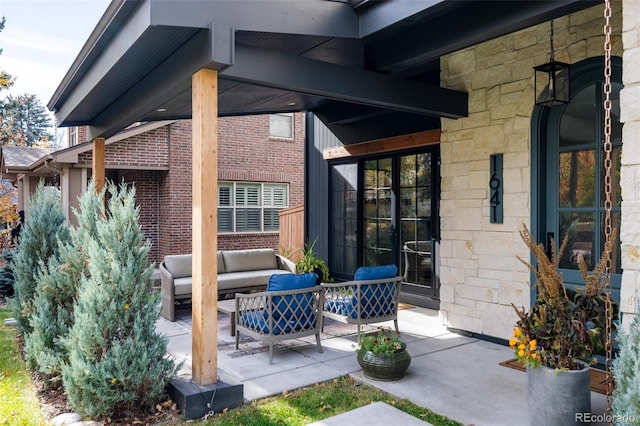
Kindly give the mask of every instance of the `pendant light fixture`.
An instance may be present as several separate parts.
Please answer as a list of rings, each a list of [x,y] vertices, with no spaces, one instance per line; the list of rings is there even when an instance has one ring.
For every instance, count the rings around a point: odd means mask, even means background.
[[[550,107],[570,102],[570,65],[566,63],[555,61],[554,54],[554,23],[552,19],[550,26],[550,62],[534,67],[535,73],[534,87],[535,93],[535,104],[541,106]]]

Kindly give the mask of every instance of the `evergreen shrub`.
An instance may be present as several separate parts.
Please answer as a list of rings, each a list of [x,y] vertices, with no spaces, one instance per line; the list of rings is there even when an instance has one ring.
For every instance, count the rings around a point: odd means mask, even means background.
[[[83,214],[74,211],[79,223],[78,228],[70,228],[70,241],[59,241],[58,254],[52,255],[38,277],[32,315],[29,322],[32,331],[25,338],[25,351],[32,367],[40,373],[48,386],[61,385],[62,374],[61,369],[68,356],[63,340],[68,334],[73,321],[73,311],[77,296],[78,287],[82,277],[87,276],[88,258],[87,242],[93,239],[96,234],[96,220],[103,212],[103,205],[99,200],[103,198],[95,196],[95,186],[91,182],[85,193],[80,199],[80,207]]]
[[[614,359],[612,369],[615,381],[615,388],[613,394],[612,414],[616,424],[640,424],[640,327],[640,314],[635,314],[628,329],[619,331],[617,338],[620,348],[618,357]],[[640,304],[637,305],[636,312],[640,312]]]
[[[13,249],[5,249],[0,256],[2,257],[2,266],[0,266],[0,296],[7,298],[14,296],[14,278],[13,271],[11,265],[11,261],[15,252]]]
[[[22,227],[22,231],[11,264],[14,275],[14,287],[15,295],[12,301],[12,306],[19,330],[24,336],[32,331],[28,321],[33,313],[33,305],[38,278],[49,259],[53,255],[57,255],[59,241],[69,241],[69,231],[61,206],[60,197],[53,191],[45,189],[42,179],[38,184],[29,204],[29,215]]]
[[[139,213],[135,205],[135,189],[109,183],[107,196],[109,200],[105,213],[96,219],[96,237],[88,241],[88,275],[81,277],[73,323],[65,343],[68,354],[68,363],[62,366],[63,382],[70,405],[82,415],[96,419],[117,415],[123,417],[152,410],[164,395],[165,385],[179,368],[166,356],[167,338],[156,333],[155,326],[160,311],[159,294],[152,291],[151,274],[154,266],[148,264],[149,242],[144,242],[138,221]]]

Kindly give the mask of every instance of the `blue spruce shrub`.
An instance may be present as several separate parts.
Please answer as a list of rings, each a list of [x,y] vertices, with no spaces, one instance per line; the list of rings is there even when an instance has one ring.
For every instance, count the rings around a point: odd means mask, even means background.
[[[50,386],[62,385],[62,365],[68,357],[64,341],[73,322],[73,311],[77,297],[79,283],[88,273],[88,248],[86,244],[96,236],[96,218],[105,213],[102,201],[105,193],[95,196],[95,185],[91,182],[88,186],[87,191],[80,199],[80,208],[83,214],[73,211],[78,220],[78,228],[70,228],[70,241],[59,240],[57,254],[52,255],[38,276],[32,316],[30,320],[31,332],[25,337],[25,350],[28,355],[29,363],[35,370],[41,374],[46,384]]]
[[[88,242],[88,274],[81,278],[73,324],[65,343],[68,354],[68,364],[62,365],[62,376],[69,404],[82,415],[96,419],[116,415],[123,417],[149,411],[163,398],[166,384],[179,368],[166,356],[167,338],[156,333],[155,326],[160,310],[159,295],[153,291],[150,277],[154,266],[148,264],[149,243],[144,242],[138,221],[139,213],[135,205],[135,190],[110,183],[108,187],[108,207],[103,217],[96,218],[96,238]]]
[[[33,313],[33,305],[36,294],[36,284],[41,273],[50,257],[57,254],[58,248],[58,240],[69,241],[69,232],[61,205],[61,201],[59,195],[49,188],[45,189],[42,179],[36,189],[29,204],[29,215],[22,227],[21,235],[16,247],[16,251],[12,259],[11,265],[14,275],[14,287],[15,295],[11,302],[20,333],[27,334],[31,332],[30,319]]]

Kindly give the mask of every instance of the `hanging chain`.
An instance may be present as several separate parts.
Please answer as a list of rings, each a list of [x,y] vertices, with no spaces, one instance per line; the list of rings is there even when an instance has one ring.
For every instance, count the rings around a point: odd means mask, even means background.
[[[605,364],[606,370],[607,400],[607,413],[611,414],[612,404],[613,383],[612,372],[612,342],[613,338],[611,288],[611,272],[612,266],[611,253],[613,248],[611,239],[612,235],[612,221],[611,217],[612,201],[611,197],[612,189],[612,169],[611,116],[612,105],[611,100],[611,31],[611,18],[612,12],[610,0],[605,0],[604,15],[605,19],[604,32],[605,39],[604,44],[604,75],[605,79],[604,86],[604,152],[605,156],[604,163],[605,173],[604,184],[605,200],[604,204],[605,210],[605,218],[604,222],[605,232],[606,273],[605,280],[606,303],[605,307],[606,323],[606,360]]]
[[[555,21],[551,20],[550,25],[550,63],[554,63],[554,22]]]

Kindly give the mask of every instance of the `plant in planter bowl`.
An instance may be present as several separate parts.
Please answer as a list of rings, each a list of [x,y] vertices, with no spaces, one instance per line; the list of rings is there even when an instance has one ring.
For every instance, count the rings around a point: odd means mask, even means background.
[[[318,284],[322,282],[332,282],[329,272],[329,269],[323,259],[316,257],[314,250],[318,237],[311,243],[307,242],[304,247],[303,252],[303,257],[296,262],[296,269],[298,273],[314,272],[318,277]]]
[[[567,425],[576,423],[575,413],[590,412],[590,365],[596,363],[595,354],[604,349],[608,337],[606,333],[607,313],[611,315],[614,321],[617,317],[617,306],[612,303],[611,310],[607,312],[606,277],[606,264],[610,254],[610,247],[604,250],[600,260],[593,270],[589,271],[583,259],[579,259],[579,267],[585,286],[579,290],[566,287],[559,269],[559,264],[568,243],[566,236],[558,250],[551,240],[551,256],[547,255],[544,246],[536,242],[525,225],[519,233],[535,259],[535,266],[518,257],[534,274],[537,299],[528,311],[512,304],[519,318],[512,337],[509,343],[517,358],[527,366],[528,382],[528,393],[530,424]]]
[[[400,333],[379,327],[378,332],[373,335],[361,335],[360,344],[356,351],[358,362],[362,369],[365,377],[377,380],[390,381],[401,379],[404,375],[411,362],[411,357],[406,348],[406,344],[399,339]]]

